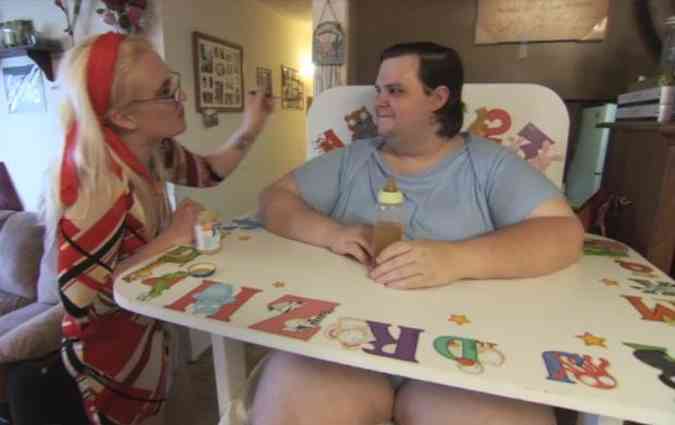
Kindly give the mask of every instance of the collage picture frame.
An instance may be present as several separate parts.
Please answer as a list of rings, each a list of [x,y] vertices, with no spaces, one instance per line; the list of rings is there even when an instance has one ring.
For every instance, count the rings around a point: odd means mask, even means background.
[[[197,112],[202,113],[206,111],[225,112],[241,112],[244,108],[243,47],[239,45],[196,31],[193,34],[193,49],[195,80],[196,106]]]

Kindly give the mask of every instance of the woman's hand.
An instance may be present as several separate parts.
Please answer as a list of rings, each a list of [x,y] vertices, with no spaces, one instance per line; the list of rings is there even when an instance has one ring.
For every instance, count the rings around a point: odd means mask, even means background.
[[[245,101],[245,107],[242,125],[239,130],[243,138],[252,140],[256,138],[264,127],[268,117],[274,109],[273,98],[266,96],[263,89],[248,91]]]
[[[455,247],[452,243],[435,241],[419,240],[421,241],[402,241],[391,244],[381,252],[375,261],[375,266],[369,275],[375,282],[390,287],[400,289],[411,289],[438,286],[448,284],[462,277],[459,271],[460,264],[453,261],[453,251]]]
[[[351,256],[362,264],[369,265],[372,257],[372,248],[371,244],[373,233],[373,227],[368,225],[345,225],[339,227],[330,238],[330,242],[328,248],[333,252],[337,254]]]
[[[173,215],[171,223],[166,230],[175,243],[189,245],[193,243],[194,227],[198,221],[199,213],[205,209],[202,205],[190,199],[185,199],[177,207]]]

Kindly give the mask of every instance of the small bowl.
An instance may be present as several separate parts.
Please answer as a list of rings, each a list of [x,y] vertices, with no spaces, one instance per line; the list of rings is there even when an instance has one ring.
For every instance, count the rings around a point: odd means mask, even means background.
[[[207,277],[213,275],[215,272],[216,268],[215,264],[209,263],[197,263],[188,267],[188,272],[191,276],[196,277]]]

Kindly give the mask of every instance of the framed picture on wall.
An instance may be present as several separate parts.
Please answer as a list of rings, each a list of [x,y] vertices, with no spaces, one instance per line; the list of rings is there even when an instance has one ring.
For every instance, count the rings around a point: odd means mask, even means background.
[[[268,68],[262,67],[257,67],[256,73],[256,77],[257,87],[263,89],[266,96],[273,96],[272,83],[272,70]]]
[[[221,112],[242,112],[244,105],[243,52],[241,46],[198,32],[193,32],[193,49],[195,84],[196,109],[200,113],[206,110]]]
[[[3,83],[5,88],[5,94],[8,107],[8,113],[23,113],[46,112],[46,101],[43,84],[42,74],[38,66],[33,63],[19,66],[10,66],[2,68]]]
[[[290,67],[281,64],[281,97],[282,109],[295,109],[302,110],[304,103],[304,85],[301,79],[300,79],[298,71]]]

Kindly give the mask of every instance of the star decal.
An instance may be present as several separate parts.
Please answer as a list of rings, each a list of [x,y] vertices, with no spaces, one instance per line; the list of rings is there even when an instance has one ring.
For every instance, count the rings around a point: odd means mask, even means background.
[[[286,286],[286,284],[284,282],[278,281],[272,284],[273,287],[278,288],[282,288]]]
[[[603,283],[607,286],[612,286],[617,287],[619,286],[619,282],[609,279],[602,279],[601,282]]]
[[[453,314],[449,317],[448,321],[456,323],[456,324],[461,326],[465,324],[471,323],[471,321],[464,315],[459,315]]]
[[[584,342],[586,346],[597,346],[605,348],[607,348],[607,347],[605,343],[606,339],[601,337],[595,336],[588,332],[586,332],[582,335],[578,335],[575,337],[582,339]]]

